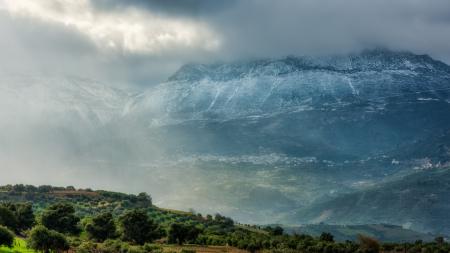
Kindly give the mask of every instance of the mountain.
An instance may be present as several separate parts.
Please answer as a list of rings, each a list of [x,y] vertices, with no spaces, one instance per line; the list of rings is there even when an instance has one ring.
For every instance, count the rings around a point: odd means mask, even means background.
[[[410,229],[406,229],[400,226],[384,224],[354,225],[340,225],[318,224],[307,224],[309,225],[297,226],[285,226],[284,228],[287,233],[294,234],[308,234],[314,236],[320,236],[324,232],[332,234],[337,241],[344,241],[348,240],[352,241],[356,241],[359,235],[361,234],[369,236],[383,242],[414,242],[419,240],[426,241],[431,241],[435,236],[428,234],[418,232]]]
[[[389,100],[411,98],[419,101],[434,100],[441,100],[445,102],[448,97],[450,74],[450,67],[427,56],[393,52],[382,50],[376,50],[354,55],[316,58],[306,57],[289,57],[277,60],[265,60],[207,65],[191,64],[184,66],[167,81],[139,97],[136,108],[154,113],[164,118],[189,120],[198,119],[209,119],[226,120],[247,117],[261,117],[279,113],[344,108],[354,103],[365,108],[367,113],[382,111]]]
[[[450,66],[425,55],[384,50],[370,50],[355,54],[325,57],[294,57],[211,64],[187,64],[165,82],[140,92],[114,89],[94,81],[71,77],[2,76],[0,84],[0,107],[2,111],[0,138],[0,158],[16,179],[30,174],[25,168],[34,167],[32,175],[59,175],[58,183],[89,185],[102,188],[114,185],[115,190],[152,191],[157,205],[183,209],[190,207],[202,212],[218,211],[244,222],[266,224],[287,220],[295,224],[315,222],[317,212],[324,211],[317,204],[334,200],[338,211],[340,196],[351,196],[380,187],[380,192],[391,184],[409,184],[414,188],[414,180],[407,179],[425,169],[448,167],[450,159],[450,116],[450,83]],[[336,217],[336,222],[393,223],[407,226],[406,218],[413,220],[414,227],[423,231],[440,232],[449,218],[438,216],[443,222],[432,222],[419,211],[398,220],[388,218],[395,208],[406,210],[415,206],[403,205],[402,198],[394,198],[389,213],[382,217],[370,212],[359,212],[356,205],[353,220]],[[445,178],[436,177],[437,185],[446,185]],[[426,204],[416,207],[425,212]],[[446,201],[445,196],[441,194],[438,201]],[[384,203],[374,201],[373,205],[380,206]]]
[[[226,64],[203,65],[193,64],[184,66],[166,82],[138,96],[130,109],[130,113],[150,126],[162,127],[176,134],[179,141],[175,144],[184,152],[215,153],[228,154],[257,153],[262,149],[272,152],[304,157],[312,156],[331,160],[364,159],[368,156],[382,154],[417,141],[428,139],[430,134],[448,129],[450,120],[440,117],[450,111],[450,67],[427,56],[381,50],[374,50],[355,55],[322,58],[290,57],[278,60],[264,60]]]
[[[148,127],[147,133],[161,137],[160,146],[192,158],[177,165],[198,176],[195,196],[189,195],[190,201],[207,206],[219,206],[238,219],[259,223],[279,220],[293,209],[301,210],[318,201],[361,190],[383,183],[401,179],[407,175],[416,173],[418,169],[446,165],[450,157],[447,138],[450,127],[450,119],[442,115],[450,115],[450,67],[425,55],[383,50],[375,50],[347,56],[321,57],[294,57],[207,65],[191,64],[184,66],[166,82],[137,96],[126,116]],[[369,223],[389,222],[385,220],[372,221],[370,217],[360,216]],[[301,218],[293,223],[310,222]]]
[[[450,234],[450,222],[448,215],[450,208],[450,168],[426,169],[392,182],[383,183],[367,189],[345,194],[341,196],[314,204],[297,212],[291,217],[291,221],[302,222],[323,222],[335,224],[362,224],[382,221],[387,223],[400,225],[417,230],[445,234]]]

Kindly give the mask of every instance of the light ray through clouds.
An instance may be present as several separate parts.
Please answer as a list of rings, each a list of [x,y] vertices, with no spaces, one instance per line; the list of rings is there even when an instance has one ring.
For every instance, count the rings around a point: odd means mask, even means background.
[[[209,51],[216,50],[220,44],[219,36],[209,28],[207,24],[192,19],[168,17],[133,8],[124,9],[126,15],[122,12],[96,12],[90,0],[44,0],[38,1],[16,0],[5,0],[1,7],[14,16],[30,17],[67,26],[87,36],[101,49],[118,50],[131,53],[155,55],[176,49],[187,50],[202,50]]]

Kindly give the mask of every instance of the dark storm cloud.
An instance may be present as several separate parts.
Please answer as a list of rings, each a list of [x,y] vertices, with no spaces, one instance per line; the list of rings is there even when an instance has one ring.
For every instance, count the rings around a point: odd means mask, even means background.
[[[404,0],[390,1],[348,0],[344,1],[324,0],[157,0],[89,0],[71,3],[58,0],[38,0],[45,8],[27,10],[20,15],[36,12],[28,17],[14,18],[8,13],[9,9],[2,13],[0,21],[1,46],[9,57],[0,60],[0,66],[27,65],[45,67],[51,71],[55,69],[78,75],[99,78],[103,81],[147,85],[163,81],[181,65],[190,62],[209,62],[253,58],[280,57],[288,55],[342,54],[368,48],[383,47],[395,50],[406,50],[421,54],[425,54],[450,63],[450,0]],[[13,6],[23,1],[22,9],[32,5],[23,0],[5,0]],[[80,20],[86,23],[66,25],[66,15],[72,20]],[[114,48],[108,46],[113,42]]]
[[[423,1],[419,0],[400,0],[396,1],[382,0],[377,1],[361,0],[336,1],[332,0],[245,0],[241,1],[175,0],[102,0],[93,2],[96,7],[104,11],[119,10],[123,8],[140,8],[150,12],[156,12],[175,17],[180,16],[202,20],[221,35],[221,48],[208,57],[211,61],[225,59],[232,60],[238,58],[279,57],[289,54],[299,55],[316,54],[337,54],[357,51],[368,48],[384,47],[396,50],[405,50],[432,55],[433,57],[450,62],[450,50],[447,45],[450,40],[450,1],[444,0]]]
[[[193,16],[206,15],[211,15],[217,12],[219,12],[232,6],[236,3],[236,0],[217,1],[211,0],[96,0],[91,3],[99,10],[106,11],[117,11],[126,8],[142,8],[150,10],[148,11],[159,12],[171,15]]]
[[[450,1],[440,0],[425,1],[411,0],[388,1],[384,0],[374,1],[356,0],[340,1],[322,0],[314,1],[310,0],[288,1],[249,0],[239,2],[239,4],[210,19],[210,23],[218,30],[222,32],[224,40],[222,50],[225,55],[241,56],[245,57],[278,56],[289,54],[324,54],[345,53],[373,47],[385,47],[397,50],[408,50],[418,53],[426,53],[443,60],[450,61],[450,50],[448,46],[450,39]]]

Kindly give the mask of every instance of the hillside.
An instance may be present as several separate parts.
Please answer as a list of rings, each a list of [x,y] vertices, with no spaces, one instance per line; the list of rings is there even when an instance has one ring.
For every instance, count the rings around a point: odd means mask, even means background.
[[[413,230],[404,228],[399,226],[384,224],[358,225],[331,225],[321,223],[323,224],[311,224],[300,226],[284,226],[287,233],[308,234],[314,236],[320,236],[324,232],[332,234],[336,240],[341,241],[349,240],[356,241],[359,234],[363,234],[384,242],[411,242],[419,240],[430,241],[436,237],[431,234],[420,233]]]
[[[119,216],[132,209],[138,208],[142,208],[146,209],[151,218],[165,227],[168,227],[171,223],[180,221],[192,223],[199,225],[208,225],[207,217],[196,213],[156,207],[152,203],[151,197],[145,193],[141,193],[137,195],[99,190],[83,189],[76,189],[72,187],[54,187],[46,185],[37,187],[30,185],[9,185],[5,186],[0,186],[0,203],[11,203],[30,202],[38,215],[44,210],[54,203],[67,202],[73,204],[77,215],[81,217],[91,217],[106,212],[111,212],[114,216]],[[319,224],[321,225],[307,225],[299,227],[291,226],[284,226],[287,233],[306,234],[319,237],[322,232],[328,232],[334,235],[336,240],[340,241],[351,240],[356,241],[358,234],[366,234],[381,241],[392,242],[412,242],[418,240],[430,241],[435,238],[431,235],[423,234],[397,226],[385,225],[336,226],[331,225]],[[267,231],[261,228],[265,226],[246,225],[237,223],[234,228],[252,233],[268,235]]]
[[[345,224],[364,224],[369,221],[373,223],[379,221],[388,222],[421,231],[426,231],[435,233],[450,234],[450,218],[448,214],[450,211],[450,169],[446,168],[438,168],[436,169],[426,169],[402,178],[374,186],[370,188],[346,194],[339,196],[313,204],[309,207],[299,211],[289,218],[292,221],[301,221],[305,222],[310,221],[344,225]]]

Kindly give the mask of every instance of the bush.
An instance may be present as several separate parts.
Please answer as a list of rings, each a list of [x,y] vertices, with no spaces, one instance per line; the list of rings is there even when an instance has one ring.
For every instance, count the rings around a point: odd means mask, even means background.
[[[331,233],[323,232],[322,234],[321,232],[320,239],[321,241],[332,242],[334,242],[334,237]]]
[[[360,244],[360,251],[366,253],[376,253],[380,252],[380,245],[377,240],[374,239],[370,237],[362,235],[358,235],[358,240]]]
[[[176,243],[181,245],[182,244],[186,242],[192,242],[196,240],[201,231],[196,227],[193,225],[186,224],[180,223],[174,223],[170,225],[168,237],[169,243]]]
[[[69,249],[69,245],[64,235],[58,232],[50,230],[43,226],[40,225],[33,228],[30,233],[28,240],[28,246],[33,249],[38,251],[49,252],[51,250],[57,252],[67,250]]]
[[[116,235],[116,225],[115,225],[113,217],[111,213],[102,213],[93,218],[91,222],[90,222],[86,225],[85,229],[91,239],[94,239],[98,241],[103,241],[110,238],[114,238]]]
[[[7,203],[3,204],[1,208],[6,208],[11,212],[7,212],[4,210],[0,212],[3,213],[3,219],[8,219],[10,224],[4,224],[7,226],[15,230],[13,231],[20,232],[29,229],[33,226],[35,222],[35,218],[32,207],[31,203]],[[5,213],[9,216],[4,217]]]
[[[95,244],[91,242],[83,242],[76,248],[76,252],[79,253],[90,253],[97,252],[97,249],[96,244]]]
[[[182,249],[180,253],[196,253],[196,251],[192,249]]]
[[[122,231],[123,240],[132,242],[143,245],[144,243],[149,242],[162,237],[162,231],[159,227],[148,215],[144,210],[137,209],[127,212],[119,219]]]
[[[4,246],[11,247],[13,246],[14,238],[14,234],[9,229],[5,227],[0,225],[0,246]]]
[[[161,246],[153,244],[147,243],[145,245],[144,243],[143,249],[147,252],[163,252],[163,248]]]
[[[17,219],[13,212],[10,209],[3,205],[1,205],[0,208],[0,225],[7,227],[10,229],[15,230],[17,229]]]
[[[62,233],[79,234],[80,230],[77,225],[80,220],[75,214],[75,208],[70,204],[62,203],[58,203],[49,207],[42,215],[41,220],[43,225],[49,229],[57,231]]]

